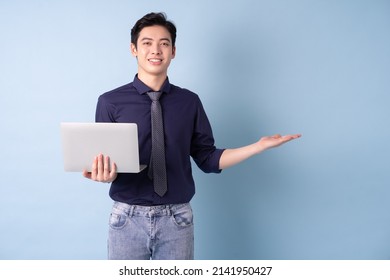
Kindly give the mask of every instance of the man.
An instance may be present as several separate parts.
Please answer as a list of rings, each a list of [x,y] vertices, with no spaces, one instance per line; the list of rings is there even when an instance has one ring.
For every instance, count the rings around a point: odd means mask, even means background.
[[[110,196],[115,202],[110,218],[108,245],[108,259],[194,259],[194,235],[192,210],[189,203],[195,192],[195,188],[191,170],[190,156],[204,172],[219,172],[267,149],[278,146],[301,136],[294,135],[263,137],[258,142],[236,149],[219,149],[215,147],[211,127],[199,97],[188,90],[177,87],[169,82],[167,72],[171,61],[175,56],[176,27],[162,13],[149,13],[135,23],[131,33],[131,53],[137,59],[138,71],[133,82],[101,95],[97,103],[96,122],[122,122],[137,123],[139,132],[140,163],[149,165],[146,170],[135,174],[117,174],[115,163],[110,163],[109,155],[98,155],[93,162],[91,172],[83,172],[86,178],[101,182],[111,183]],[[156,141],[151,141],[157,134],[154,130],[153,115],[156,107],[151,107],[158,101],[162,109],[163,131],[163,145],[165,149],[164,162],[156,163],[158,159],[154,153]],[[163,171],[164,177],[162,181],[156,170]],[[151,96],[157,92],[160,97],[157,101]]]

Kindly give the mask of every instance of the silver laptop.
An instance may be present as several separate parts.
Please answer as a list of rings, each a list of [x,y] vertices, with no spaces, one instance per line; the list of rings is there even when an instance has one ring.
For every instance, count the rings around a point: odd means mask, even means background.
[[[81,172],[84,170],[91,171],[92,163],[95,157],[100,154],[106,155],[110,157],[110,161],[116,163],[118,173],[138,173],[144,169],[147,165],[140,165],[139,160],[138,134],[137,125],[133,123],[75,123],[65,122],[61,124],[61,131],[64,165],[65,171],[74,172]]]

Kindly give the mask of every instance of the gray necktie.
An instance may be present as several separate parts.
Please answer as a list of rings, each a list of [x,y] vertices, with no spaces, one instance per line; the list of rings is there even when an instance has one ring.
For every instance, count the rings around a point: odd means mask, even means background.
[[[152,99],[151,112],[151,117],[152,139],[152,153],[149,167],[149,171],[148,176],[153,179],[154,189],[157,194],[162,197],[166,193],[167,189],[166,167],[165,160],[165,152],[164,131],[163,124],[162,111],[159,99],[162,93],[163,92],[147,92],[148,96]]]

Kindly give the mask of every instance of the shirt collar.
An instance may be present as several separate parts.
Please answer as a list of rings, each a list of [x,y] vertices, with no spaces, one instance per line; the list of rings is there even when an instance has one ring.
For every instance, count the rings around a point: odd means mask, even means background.
[[[154,91],[150,88],[139,79],[137,73],[134,78],[133,85],[135,87],[139,94],[144,94],[147,92]],[[162,92],[169,93],[171,89],[171,85],[169,81],[168,77],[167,77],[160,90]]]

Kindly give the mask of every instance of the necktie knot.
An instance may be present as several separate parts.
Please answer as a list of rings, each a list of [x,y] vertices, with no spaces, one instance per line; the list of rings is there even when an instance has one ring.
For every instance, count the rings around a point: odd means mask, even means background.
[[[162,93],[163,92],[157,91],[159,92],[147,92],[148,95],[152,101],[158,101]]]

